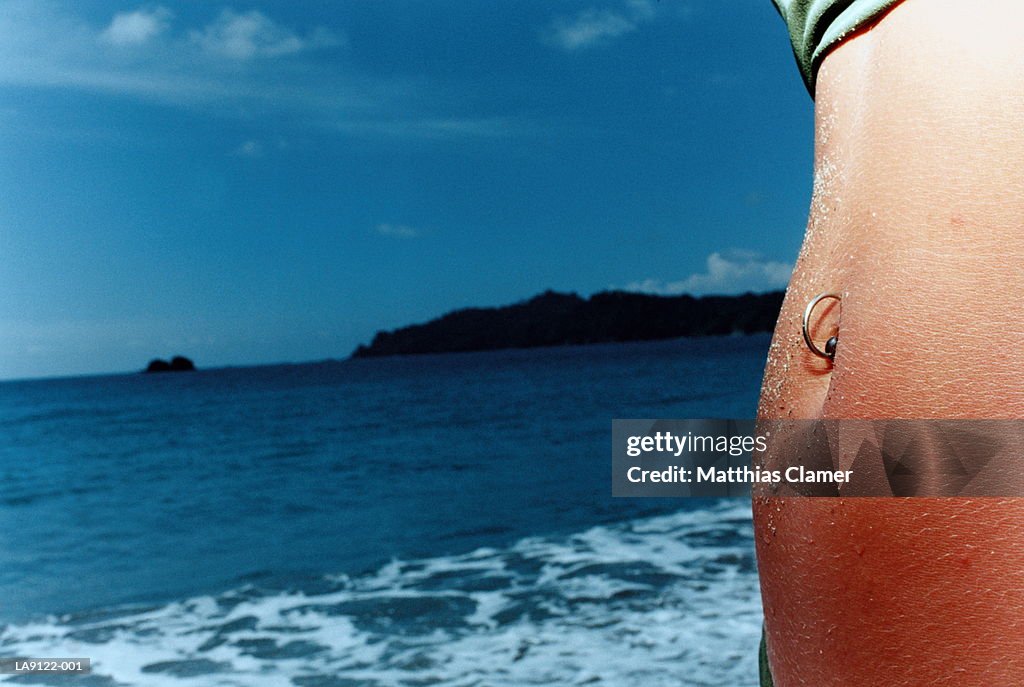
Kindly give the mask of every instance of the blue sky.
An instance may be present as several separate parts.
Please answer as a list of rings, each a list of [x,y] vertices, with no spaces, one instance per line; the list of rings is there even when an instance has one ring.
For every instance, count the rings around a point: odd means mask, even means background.
[[[597,0],[269,2],[62,2],[5,0],[0,24],[0,378],[137,370],[153,356],[190,355],[201,367],[343,357],[377,331],[432,318],[459,306],[508,304],[549,288],[588,294],[612,287],[659,292],[727,293],[781,287],[799,246],[811,185],[812,105],[794,65],[784,27],[768,0]]]

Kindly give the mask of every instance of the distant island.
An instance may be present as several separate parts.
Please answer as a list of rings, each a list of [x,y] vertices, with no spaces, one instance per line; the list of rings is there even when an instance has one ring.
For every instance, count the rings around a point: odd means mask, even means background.
[[[150,362],[144,372],[149,373],[176,372],[195,371],[195,367],[193,361],[183,356],[175,356],[169,362],[162,359],[155,359]]]
[[[606,291],[584,299],[577,294],[548,291],[526,301],[502,307],[461,309],[425,323],[377,333],[369,345],[360,345],[351,356],[355,358],[417,354],[456,352],[669,339],[674,338],[772,332],[784,297],[784,291],[734,296],[661,296],[619,291]]]

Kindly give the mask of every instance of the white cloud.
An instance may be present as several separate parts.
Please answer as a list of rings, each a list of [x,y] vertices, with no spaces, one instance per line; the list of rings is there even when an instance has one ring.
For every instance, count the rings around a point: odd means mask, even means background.
[[[264,153],[264,146],[258,140],[247,140],[237,147],[233,152],[234,156],[249,158],[253,159],[262,157]]]
[[[568,50],[574,50],[598,44],[636,30],[636,24],[621,15],[611,11],[587,10],[570,20],[556,20],[553,29],[553,41],[562,48]]]
[[[304,37],[276,23],[261,12],[254,10],[241,14],[229,9],[224,9],[216,20],[203,29],[190,32],[190,39],[209,54],[236,60],[250,60],[255,58],[283,56],[308,50],[336,45],[340,42],[336,36],[322,28]]]
[[[59,89],[68,88],[135,97],[188,106],[200,104],[226,106],[236,111],[261,103],[278,109],[295,108],[342,113],[347,108],[364,108],[382,98],[377,91],[387,92],[389,84],[374,83],[337,68],[329,69],[311,60],[281,64],[273,58],[339,43],[338,34],[320,26],[302,36],[259,13],[236,14],[226,10],[205,27],[172,31],[168,10],[158,7],[117,14],[105,26],[95,27],[64,5],[38,0],[12,0],[0,14],[0,83]],[[132,46],[133,50],[96,50],[97,42],[123,47]],[[242,60],[250,66],[242,72],[235,65]]]
[[[606,44],[619,37],[637,30],[641,24],[652,19],[655,13],[654,5],[648,0],[627,0],[621,9],[586,9],[571,17],[556,18],[545,32],[546,41],[567,51],[572,51]]]
[[[340,28],[288,26],[258,11],[214,10],[209,20],[188,26],[179,15],[172,24],[170,12],[158,5],[118,13],[97,24],[76,13],[75,4],[36,0],[5,0],[0,16],[0,88],[11,86],[88,92],[213,112],[219,115],[254,120],[266,113],[291,118],[302,125],[336,131],[348,135],[384,136],[439,140],[530,135],[550,125],[528,123],[517,117],[468,117],[458,111],[458,102],[430,90],[430,84],[414,78],[376,77],[362,73],[342,55],[313,55],[317,49],[345,42]],[[264,140],[262,150],[269,154],[275,144]]]
[[[777,261],[767,260],[758,254],[747,251],[730,251],[725,253],[714,252],[707,259],[705,272],[693,274],[679,281],[667,282],[651,279],[629,284],[625,290],[663,295],[694,294],[735,294],[747,292],[762,292],[783,288],[787,285],[793,265]]]
[[[131,12],[116,13],[108,27],[100,34],[101,39],[110,44],[121,46],[140,45],[148,42],[165,31],[169,26],[172,13],[164,7],[156,7],[149,9],[141,9]]]
[[[383,223],[376,226],[375,230],[378,234],[391,237],[408,239],[418,237],[420,234],[419,230],[406,225],[398,224]]]

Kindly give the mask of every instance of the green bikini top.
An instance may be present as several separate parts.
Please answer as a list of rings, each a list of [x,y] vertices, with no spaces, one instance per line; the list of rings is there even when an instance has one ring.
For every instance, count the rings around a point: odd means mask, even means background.
[[[887,10],[900,2],[900,0],[772,0],[787,24],[795,56],[808,89],[813,98],[817,70],[821,60],[828,51],[857,30],[876,19]]]

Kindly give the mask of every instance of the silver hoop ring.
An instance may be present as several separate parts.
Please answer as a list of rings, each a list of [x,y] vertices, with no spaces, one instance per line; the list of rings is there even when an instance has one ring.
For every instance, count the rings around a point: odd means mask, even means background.
[[[829,339],[825,346],[825,350],[820,349],[814,342],[811,337],[809,331],[809,325],[810,319],[815,309],[822,300],[831,299],[841,303],[841,295],[834,293],[826,292],[817,295],[809,302],[803,314],[802,327],[802,332],[804,340],[811,352],[820,357],[831,361],[834,360],[838,340],[838,336],[834,336]]]

